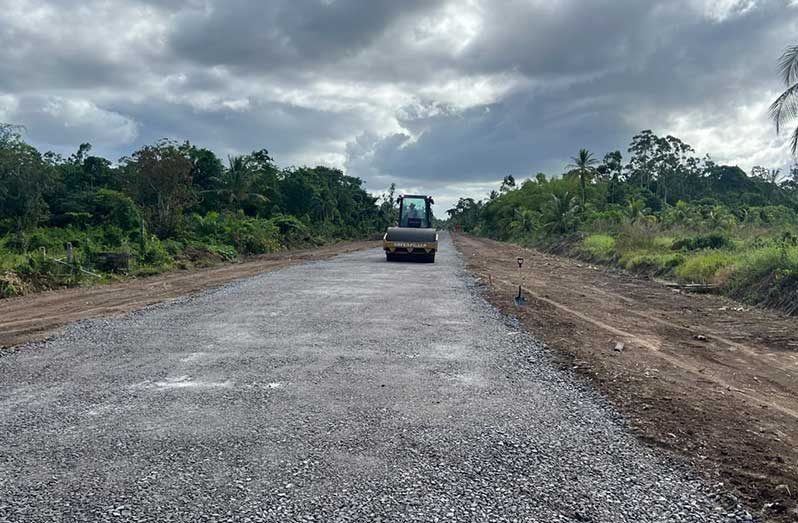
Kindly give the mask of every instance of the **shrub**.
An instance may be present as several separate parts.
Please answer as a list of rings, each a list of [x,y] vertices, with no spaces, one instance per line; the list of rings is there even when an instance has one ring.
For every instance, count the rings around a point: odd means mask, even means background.
[[[283,238],[283,243],[287,245],[297,244],[308,240],[308,228],[302,221],[291,215],[280,214],[269,219],[269,222],[277,227]]]
[[[239,252],[247,254],[259,254],[271,252],[279,250],[280,246],[278,230],[275,225],[266,220],[254,219],[245,219],[231,220],[228,226],[230,237],[233,244]]]
[[[144,264],[157,267],[163,267],[171,265],[172,259],[164,245],[157,238],[153,237],[148,240],[144,253],[141,253],[140,260]]]
[[[29,289],[28,284],[22,280],[19,275],[12,271],[11,270],[0,272],[0,297],[5,298],[22,295],[26,293]]]
[[[660,249],[671,250],[674,242],[674,238],[667,236],[658,236],[653,239],[653,244],[655,248]]]
[[[239,254],[261,254],[275,251],[280,249],[280,231],[277,225],[271,221],[266,219],[246,217],[243,213],[233,214],[220,214],[212,212],[204,216],[193,214],[188,221],[189,235],[193,243],[207,246],[220,245],[232,246]]]
[[[654,246],[654,239],[659,229],[657,225],[641,221],[627,224],[622,226],[616,242],[618,252],[641,251],[651,250]]]
[[[654,254],[644,253],[627,257],[622,260],[624,267],[631,271],[649,274],[663,274],[669,272],[684,263],[685,257],[681,254]]]
[[[702,235],[684,238],[673,242],[671,249],[676,250],[691,251],[707,249],[720,249],[732,247],[733,243],[728,237],[722,234],[713,233],[706,235]]]
[[[212,245],[206,247],[208,251],[219,256],[226,261],[232,261],[238,258],[238,253],[233,246],[225,245]]]
[[[175,256],[181,253],[184,249],[184,244],[179,241],[171,239],[163,240],[162,239],[161,243],[166,251],[171,256]]]
[[[703,283],[712,282],[719,271],[730,268],[734,264],[735,260],[734,256],[730,253],[721,251],[708,251],[701,254],[697,254],[689,257],[680,265],[676,268],[675,273],[678,278],[684,281],[695,283]]]
[[[768,294],[773,286],[779,285],[781,280],[798,274],[798,247],[781,245],[771,245],[753,250],[742,256],[729,283],[730,290],[735,296],[757,300],[762,298],[763,293]]]
[[[139,213],[133,200],[126,195],[120,192],[103,188],[93,193],[88,194],[85,198],[85,203],[86,207],[96,220],[104,224],[112,225],[121,230],[130,230],[136,228],[139,224]]]
[[[126,236],[120,227],[112,224],[110,224],[102,228],[102,244],[104,249],[107,247],[112,247],[117,248],[122,246],[126,241]]]
[[[597,234],[585,237],[578,249],[581,254],[597,261],[609,262],[616,256],[615,248],[616,241],[612,236]]]

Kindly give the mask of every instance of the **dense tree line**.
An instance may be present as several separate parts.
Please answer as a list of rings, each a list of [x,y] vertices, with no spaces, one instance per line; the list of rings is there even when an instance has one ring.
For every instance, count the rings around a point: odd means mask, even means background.
[[[483,200],[463,198],[448,213],[450,227],[499,239],[554,248],[596,261],[617,264],[633,270],[689,282],[713,284],[735,296],[754,302],[778,306],[791,312],[798,310],[798,166],[787,172],[756,166],[748,174],[736,166],[718,165],[707,156],[698,156],[691,146],[672,136],[661,137],[648,130],[634,136],[625,156],[619,151],[608,152],[599,160],[582,148],[560,176],[550,177],[542,173],[519,183],[508,174],[499,188]]]
[[[782,174],[780,170],[754,167],[749,175],[737,166],[718,165],[707,156],[699,158],[691,146],[672,136],[660,137],[647,130],[635,136],[628,149],[626,162],[621,151],[608,152],[599,162],[588,150],[581,149],[561,176],[550,177],[541,173],[518,184],[511,175],[506,177],[499,188],[482,201],[464,198],[448,211],[450,225],[501,239],[523,236],[540,239],[575,232],[596,223],[607,226],[643,220],[653,223],[678,224],[709,228],[718,223],[768,223],[793,219],[798,208],[798,167]]]
[[[0,124],[0,269],[13,270],[23,275],[43,272],[32,255],[39,252],[63,253],[66,243],[75,248],[76,262],[91,269],[100,255],[109,252],[128,253],[136,268],[155,271],[191,257],[232,258],[241,255],[268,252],[291,246],[318,244],[338,239],[367,237],[384,228],[393,218],[394,209],[366,191],[361,180],[326,166],[279,168],[266,149],[221,160],[213,152],[190,143],[165,140],[144,146],[116,162],[92,154],[91,144],[81,144],[75,153],[67,157],[49,152],[43,153],[24,141],[21,128]]]

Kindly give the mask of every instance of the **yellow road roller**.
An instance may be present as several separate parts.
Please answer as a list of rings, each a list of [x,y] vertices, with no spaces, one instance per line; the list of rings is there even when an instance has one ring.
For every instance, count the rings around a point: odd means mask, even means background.
[[[387,261],[417,261],[434,263],[436,253],[438,249],[438,234],[432,223],[432,211],[431,206],[434,202],[431,196],[417,195],[403,195],[398,198],[399,208],[399,221],[398,226],[388,228],[383,239],[383,245]]]

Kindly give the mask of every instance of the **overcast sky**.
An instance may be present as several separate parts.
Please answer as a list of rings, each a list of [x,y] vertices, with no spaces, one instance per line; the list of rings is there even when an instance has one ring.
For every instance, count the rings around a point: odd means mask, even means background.
[[[378,193],[394,180],[400,189],[437,194],[439,213],[460,195],[482,196],[507,173],[520,179],[541,171],[556,175],[581,146],[602,155],[613,148],[625,151],[632,135],[643,129],[675,134],[720,162],[775,167],[789,163],[784,137],[776,137],[766,109],[781,87],[775,64],[785,45],[798,44],[798,0],[185,0],[0,0],[0,121],[25,125],[27,139],[41,148],[69,154],[87,140],[97,153],[115,159],[159,138],[170,137],[211,148],[221,156],[267,147],[280,166],[330,164],[365,180],[368,188]]]

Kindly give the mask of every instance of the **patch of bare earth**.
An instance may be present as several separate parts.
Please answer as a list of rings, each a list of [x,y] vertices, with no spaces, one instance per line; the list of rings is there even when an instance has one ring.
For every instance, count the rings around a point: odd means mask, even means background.
[[[377,241],[355,241],[341,243],[310,249],[279,252],[250,258],[243,262],[185,271],[177,271],[111,284],[58,290],[0,300],[0,348],[16,346],[27,342],[41,340],[57,332],[66,325],[78,320],[119,315],[154,304],[225,284],[237,280],[304,262],[329,258],[340,254],[379,246]]]
[[[453,237],[470,270],[485,286],[485,297],[506,314],[518,318],[525,328],[551,348],[559,363],[589,377],[626,416],[633,430],[644,440],[672,452],[716,483],[721,482],[739,493],[764,521],[798,522],[798,320],[774,312],[750,308],[718,296],[684,294],[645,279],[510,244],[458,234]],[[526,304],[518,308],[513,300],[519,281],[516,257],[523,256]]]

